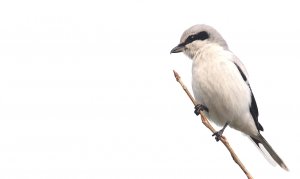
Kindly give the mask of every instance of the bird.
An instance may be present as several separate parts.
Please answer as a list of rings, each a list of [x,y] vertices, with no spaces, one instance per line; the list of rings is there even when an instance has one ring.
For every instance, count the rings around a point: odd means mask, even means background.
[[[185,30],[180,39],[180,43],[172,49],[170,53],[178,53],[182,52],[192,60],[192,86],[193,92],[197,105],[195,105],[195,114],[199,115],[202,110],[210,121],[214,122],[217,126],[223,126],[222,129],[213,134],[218,142],[227,126],[228,126],[243,133],[251,139],[255,143],[265,156],[271,156],[276,163],[282,168],[287,171],[289,170],[287,166],[263,136],[261,133],[264,129],[258,120],[259,113],[256,101],[249,83],[249,76],[244,65],[238,57],[230,50],[226,42],[218,31],[209,25],[203,24],[197,24]]]

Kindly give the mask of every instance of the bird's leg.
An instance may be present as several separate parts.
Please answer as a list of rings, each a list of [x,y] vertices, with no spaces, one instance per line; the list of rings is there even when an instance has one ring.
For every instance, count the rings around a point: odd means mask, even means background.
[[[225,129],[229,124],[229,122],[226,122],[222,129],[214,133],[212,136],[215,136],[216,141],[218,142],[220,140]]]
[[[200,112],[205,110],[205,111],[209,112],[209,110],[205,105],[201,104],[197,104],[196,106],[195,104],[194,110],[195,108],[194,112],[197,116],[201,113]]]

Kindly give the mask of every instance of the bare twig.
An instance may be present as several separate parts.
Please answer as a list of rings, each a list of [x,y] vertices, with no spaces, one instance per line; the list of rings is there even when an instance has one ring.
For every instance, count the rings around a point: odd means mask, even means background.
[[[249,179],[253,179],[253,178],[246,168],[239,159],[238,157],[233,150],[229,144],[226,138],[222,135],[221,139],[220,139],[225,146],[227,148],[231,155],[233,159],[239,166],[243,171],[248,178]],[[177,82],[179,82],[183,89],[186,93],[194,105],[196,105],[197,104],[195,100],[191,94],[181,80],[181,78],[178,73],[174,70],[173,69],[174,75],[175,77]],[[216,131],[211,125],[204,114],[201,111],[200,113],[201,119],[203,124],[213,133],[217,132]]]

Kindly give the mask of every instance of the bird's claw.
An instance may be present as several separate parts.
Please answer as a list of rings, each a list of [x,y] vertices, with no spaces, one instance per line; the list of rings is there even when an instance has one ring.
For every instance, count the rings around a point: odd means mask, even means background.
[[[197,104],[196,106],[195,104],[194,110],[195,108],[194,112],[197,116],[201,113],[200,112],[205,110],[205,111],[209,112],[208,108],[204,105],[202,104]]]
[[[221,140],[223,132],[221,129],[220,131],[218,131],[212,134],[214,135],[211,136],[215,136],[215,140],[218,142],[220,140]]]
[[[229,124],[229,122],[226,122],[222,129],[214,133],[212,136],[215,136],[216,141],[219,142],[217,141],[221,140],[222,136],[223,137],[222,135],[224,131]]]

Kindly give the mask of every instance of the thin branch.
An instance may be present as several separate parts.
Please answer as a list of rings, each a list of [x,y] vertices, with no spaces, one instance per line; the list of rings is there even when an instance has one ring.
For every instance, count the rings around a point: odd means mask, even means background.
[[[227,148],[231,155],[233,159],[239,166],[243,171],[248,178],[249,179],[253,179],[253,178],[246,168],[239,159],[238,157],[233,150],[229,144],[226,138],[222,135],[221,139],[220,139],[225,146]],[[197,104],[195,100],[184,84],[181,80],[181,78],[178,73],[174,70],[173,71],[173,72],[177,82],[179,82],[183,89],[186,93],[194,105],[194,106]],[[202,122],[212,133],[215,133],[216,131],[211,125],[201,110],[200,114]]]

